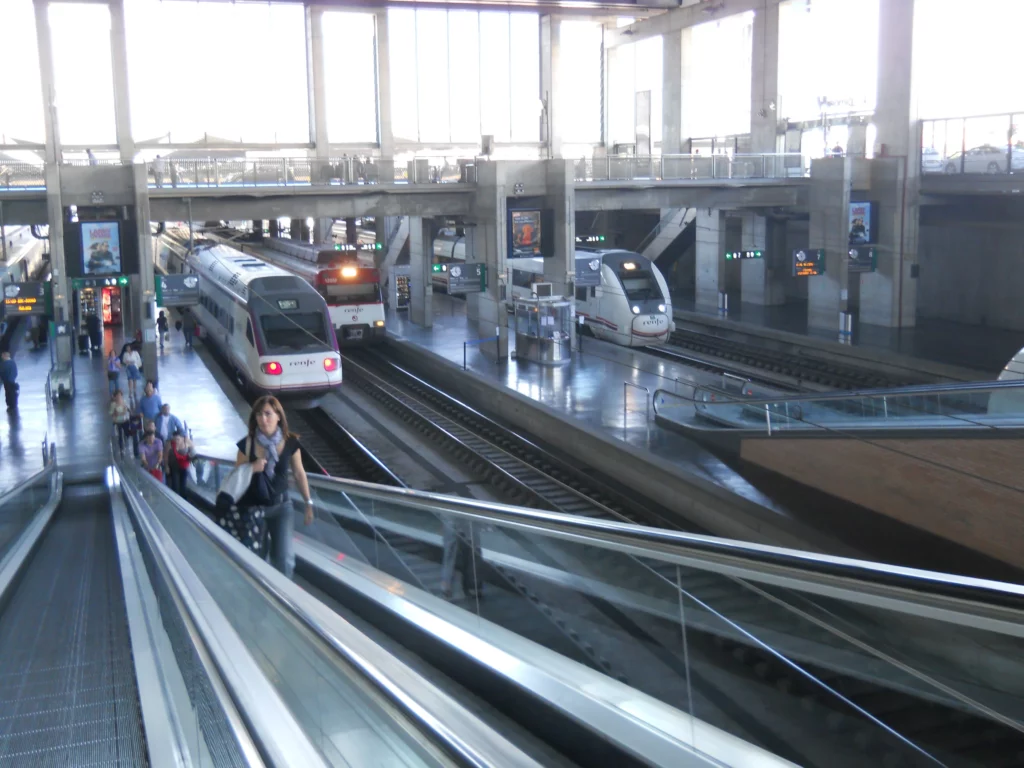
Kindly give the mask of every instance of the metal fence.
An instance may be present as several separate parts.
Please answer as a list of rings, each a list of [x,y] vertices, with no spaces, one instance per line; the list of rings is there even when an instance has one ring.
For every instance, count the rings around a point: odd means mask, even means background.
[[[396,159],[342,156],[324,161],[303,157],[262,158],[224,157],[187,158],[164,158],[158,163],[147,163],[150,188],[214,188],[371,185],[384,184],[471,184],[476,182],[476,158],[422,157]],[[576,183],[642,180],[659,181],[777,179],[805,177],[810,172],[807,160],[799,154],[730,154],[707,155],[612,156],[574,160]],[[24,162],[5,163],[0,160],[0,190],[45,189],[43,166]],[[78,167],[90,165],[89,160],[75,159],[62,162],[64,166]],[[119,165],[116,160],[103,159],[98,165]]]
[[[1024,120],[1024,113],[1001,114],[928,120],[921,121],[921,170],[923,174],[967,175],[999,177],[1003,175],[1024,173],[1024,138],[1018,134],[1018,115]]]

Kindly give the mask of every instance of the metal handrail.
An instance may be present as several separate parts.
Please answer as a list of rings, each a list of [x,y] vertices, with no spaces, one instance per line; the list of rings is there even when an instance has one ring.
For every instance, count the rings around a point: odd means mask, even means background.
[[[395,678],[403,677],[409,682],[408,667],[334,614],[267,564],[256,559],[248,551],[237,546],[232,538],[197,510],[152,477],[140,473],[140,478],[158,488],[164,496],[240,568],[349,664],[363,675],[407,716],[428,731],[449,750],[460,755],[472,765],[535,766],[533,761],[463,709],[458,722],[439,724],[434,716],[439,702],[461,709],[460,705],[416,674],[410,676],[422,684],[422,690],[408,691],[397,684]],[[379,651],[379,659],[373,659],[374,651]]]
[[[676,564],[725,572],[748,581],[779,585],[805,592],[817,592],[864,604],[878,605],[885,599],[888,608],[913,613],[919,610],[941,610],[961,623],[980,620],[1002,627],[999,631],[1024,637],[1024,586],[1014,584],[753,543],[596,518],[585,517],[407,489],[395,488],[347,479],[309,475],[311,487],[333,493],[346,494],[428,512],[450,514],[482,524],[509,526]],[[200,455],[200,459],[212,463],[234,464],[229,460]],[[1005,615],[993,616],[1007,610],[1012,614],[1012,619]]]
[[[25,491],[31,486],[38,484],[40,480],[52,473],[55,469],[55,452],[52,443],[48,452],[45,442],[43,448],[44,462],[43,468],[38,471],[6,491],[0,492],[0,509],[15,496]]]

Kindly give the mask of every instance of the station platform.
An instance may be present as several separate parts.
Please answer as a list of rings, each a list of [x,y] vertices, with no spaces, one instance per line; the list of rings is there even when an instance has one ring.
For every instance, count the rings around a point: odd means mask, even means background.
[[[691,301],[673,298],[674,312],[677,322],[728,330],[799,344],[810,344],[828,351],[886,362],[958,379],[994,379],[1006,364],[1024,345],[1024,333],[919,317],[915,327],[902,330],[854,322],[851,344],[840,343],[837,331],[809,327],[807,323],[807,306],[805,301],[772,306],[741,303],[731,307],[727,316],[720,316],[715,309],[698,307]]]
[[[18,411],[6,413],[6,419],[0,420],[0,492],[21,482],[43,467],[42,443],[47,438],[56,445],[59,459],[68,483],[99,471],[109,463],[108,437],[111,431],[108,414],[109,394],[105,361],[106,353],[112,346],[119,352],[124,342],[120,327],[107,327],[104,332],[104,351],[84,355],[76,352],[74,359],[76,393],[73,399],[50,403],[44,391],[51,364],[47,349],[35,351],[22,338],[14,341],[11,351],[19,370],[20,395]],[[233,455],[236,436],[244,434],[246,428],[237,411],[198,354],[185,349],[182,334],[173,332],[162,353],[158,349],[159,391],[163,401],[170,404],[172,413],[192,428],[197,452],[218,456]],[[122,372],[120,386],[127,393],[125,376]]]

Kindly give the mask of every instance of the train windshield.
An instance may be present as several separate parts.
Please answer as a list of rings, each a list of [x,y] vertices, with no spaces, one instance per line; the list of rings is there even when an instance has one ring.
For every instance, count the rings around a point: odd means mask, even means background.
[[[265,314],[260,317],[261,328],[267,345],[272,351],[286,348],[298,351],[309,349],[318,349],[328,345],[324,315],[320,312],[290,312],[286,314]]]
[[[371,283],[341,283],[328,285],[320,287],[321,292],[328,304],[334,305],[345,304],[355,304],[378,303],[382,302],[380,287],[375,281]]]
[[[648,271],[638,271],[632,272],[622,271],[619,276],[628,301],[635,302],[663,299],[661,290],[652,272]]]

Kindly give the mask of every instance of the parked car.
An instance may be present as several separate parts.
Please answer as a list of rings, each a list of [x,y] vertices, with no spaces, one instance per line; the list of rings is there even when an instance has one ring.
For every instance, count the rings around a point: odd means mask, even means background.
[[[983,145],[968,150],[964,153],[959,152],[952,155],[946,161],[945,170],[946,174],[967,173],[981,173],[996,174],[1007,173],[1007,147],[1003,146]],[[1024,171],[1024,148],[1014,147],[1011,152],[1010,167],[1013,172]]]
[[[943,173],[945,166],[942,157],[938,150],[930,147],[922,148],[921,169],[923,173]]]

